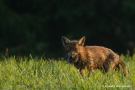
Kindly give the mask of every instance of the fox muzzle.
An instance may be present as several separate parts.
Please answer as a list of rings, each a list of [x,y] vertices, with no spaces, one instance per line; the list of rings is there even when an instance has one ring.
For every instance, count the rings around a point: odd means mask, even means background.
[[[71,53],[73,54],[67,53],[67,62],[71,63],[75,61],[77,56],[77,53]]]

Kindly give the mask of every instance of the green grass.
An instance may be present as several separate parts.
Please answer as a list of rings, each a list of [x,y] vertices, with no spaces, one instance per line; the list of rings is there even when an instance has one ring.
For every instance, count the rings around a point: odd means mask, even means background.
[[[43,90],[134,90],[135,88],[135,53],[131,58],[129,55],[123,56],[125,55],[121,55],[121,59],[124,60],[125,64],[126,64],[128,69],[129,69],[131,75],[130,75],[125,78],[123,75],[123,74],[122,70],[113,74],[110,72],[109,72],[106,74],[101,73],[99,70],[94,70],[89,79],[87,76],[87,69],[86,71],[86,75],[83,79],[82,77],[78,71],[73,65],[67,64],[68,63],[64,60],[60,59],[56,60],[50,59],[44,60],[41,58],[32,58],[32,56],[18,59],[14,56],[7,58],[1,58],[0,63],[0,90],[36,90],[34,89]]]

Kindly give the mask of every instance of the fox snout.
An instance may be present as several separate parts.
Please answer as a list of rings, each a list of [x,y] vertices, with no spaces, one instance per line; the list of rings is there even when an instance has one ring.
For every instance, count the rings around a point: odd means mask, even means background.
[[[67,61],[70,63],[74,61],[77,56],[77,53],[67,53],[67,57],[66,55],[67,59]]]
[[[74,57],[78,54],[76,53],[68,53],[68,56],[72,58],[76,58]]]

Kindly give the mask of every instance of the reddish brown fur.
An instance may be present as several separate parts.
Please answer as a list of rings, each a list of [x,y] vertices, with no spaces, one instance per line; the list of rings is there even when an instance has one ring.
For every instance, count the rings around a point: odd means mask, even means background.
[[[119,65],[121,65],[124,72],[124,76],[126,76],[128,73],[128,69],[127,71],[126,66],[122,60],[120,60],[119,56],[110,49],[104,47],[98,46],[85,46],[85,47],[83,46],[85,41],[85,37],[83,37],[79,40],[74,40],[70,41],[70,40],[63,36],[62,37],[62,42],[64,46],[67,53],[67,59],[69,63],[73,63],[78,70],[79,68],[79,70],[82,76],[83,75],[85,74],[84,68],[85,70],[85,67],[87,67],[89,72],[88,75],[89,77],[93,69],[99,69],[105,71],[103,72],[107,72],[110,68],[114,69],[119,68]]]

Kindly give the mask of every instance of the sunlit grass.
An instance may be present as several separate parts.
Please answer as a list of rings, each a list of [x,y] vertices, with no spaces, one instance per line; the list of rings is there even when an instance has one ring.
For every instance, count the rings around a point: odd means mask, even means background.
[[[120,57],[125,63],[130,72],[130,75],[125,78],[123,75],[123,71],[121,69],[119,72],[115,72],[113,75],[111,72],[104,74],[98,70],[94,70],[89,79],[87,76],[87,70],[86,72],[86,76],[83,78],[78,71],[73,65],[67,64],[66,60],[60,59],[57,60],[51,59],[44,60],[41,56],[41,58],[32,58],[32,56],[22,58],[18,59],[14,56],[6,58],[1,58],[0,63],[0,89],[3,90],[15,90],[13,89],[20,90],[24,90],[28,89],[29,90],[33,89],[48,90],[94,90],[134,90],[135,88],[135,54],[131,57],[128,55],[125,56],[123,55]]]

